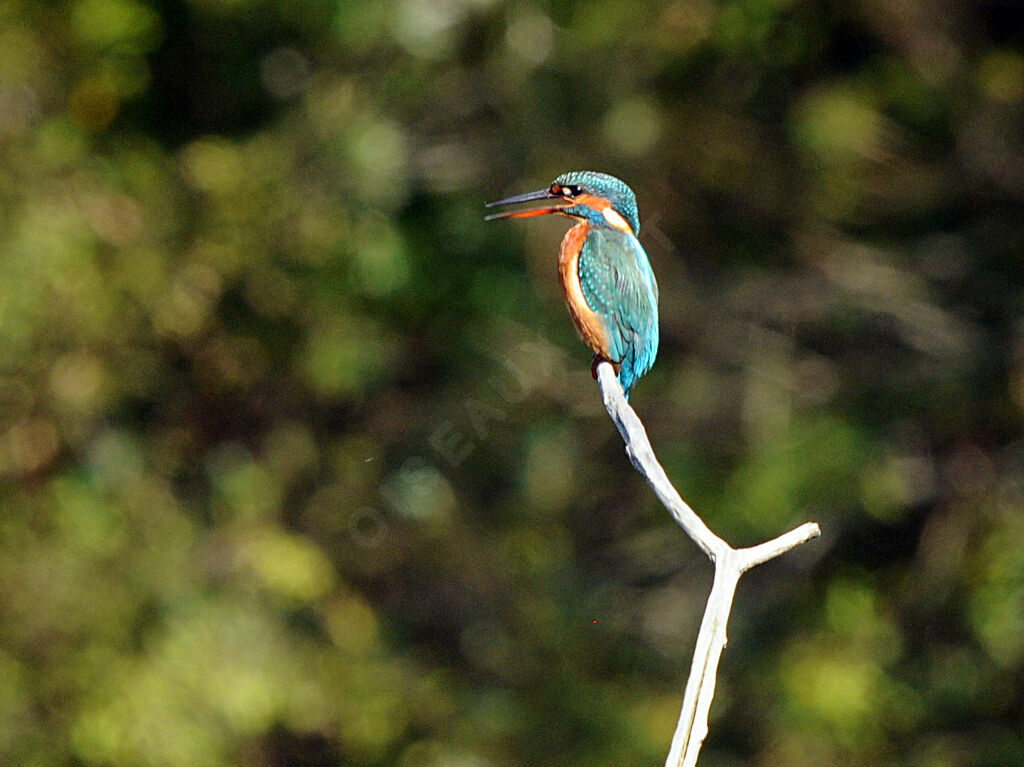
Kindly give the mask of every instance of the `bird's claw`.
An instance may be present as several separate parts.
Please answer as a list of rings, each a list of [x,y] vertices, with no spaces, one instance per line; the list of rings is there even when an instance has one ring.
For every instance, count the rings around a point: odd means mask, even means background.
[[[599,355],[595,354],[593,359],[591,368],[592,376],[596,381],[598,377],[597,370],[598,365],[603,362],[610,362],[617,377],[622,370],[622,364],[612,362]]]

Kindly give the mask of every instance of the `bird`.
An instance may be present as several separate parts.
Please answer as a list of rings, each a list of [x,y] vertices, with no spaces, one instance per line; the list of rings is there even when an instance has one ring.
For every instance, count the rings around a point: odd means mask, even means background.
[[[485,207],[496,207],[536,201],[554,201],[547,206],[495,213],[487,216],[486,221],[557,214],[577,221],[564,235],[558,257],[558,271],[564,298],[579,335],[594,353],[591,373],[596,378],[598,365],[604,361],[611,363],[627,399],[636,381],[651,369],[656,357],[659,343],[658,285],[645,251],[638,239],[640,225],[636,196],[630,187],[616,177],[596,171],[575,171],[559,175],[547,188],[490,202]]]

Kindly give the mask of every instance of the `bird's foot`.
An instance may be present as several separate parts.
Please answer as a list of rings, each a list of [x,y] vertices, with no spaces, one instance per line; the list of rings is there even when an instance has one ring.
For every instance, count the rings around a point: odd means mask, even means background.
[[[610,362],[617,377],[621,371],[622,367],[621,363],[614,363],[600,355],[595,354],[592,363],[591,373],[595,381],[598,377],[597,372],[597,366],[602,362]]]

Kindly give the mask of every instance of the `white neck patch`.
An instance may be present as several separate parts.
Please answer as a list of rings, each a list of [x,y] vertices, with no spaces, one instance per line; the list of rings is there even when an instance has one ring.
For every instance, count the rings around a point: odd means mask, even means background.
[[[631,234],[632,230],[628,223],[619,213],[609,206],[602,209],[602,214],[608,224],[612,227]]]

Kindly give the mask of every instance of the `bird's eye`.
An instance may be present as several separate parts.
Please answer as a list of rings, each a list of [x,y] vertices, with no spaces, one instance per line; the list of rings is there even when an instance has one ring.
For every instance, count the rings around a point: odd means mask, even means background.
[[[551,191],[553,194],[565,197],[574,197],[579,194],[579,187],[571,185],[556,185],[551,186]]]

